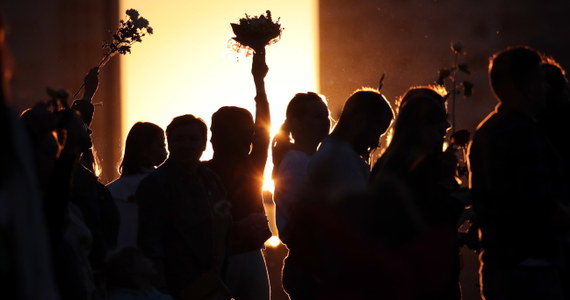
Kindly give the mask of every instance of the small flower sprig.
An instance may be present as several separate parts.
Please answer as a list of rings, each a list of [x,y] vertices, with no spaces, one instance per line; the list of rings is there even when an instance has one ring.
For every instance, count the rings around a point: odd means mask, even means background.
[[[120,20],[120,25],[112,37],[112,41],[103,42],[103,47],[105,50],[104,56],[100,64],[100,67],[104,65],[111,57],[117,54],[122,54],[131,53],[131,46],[137,42],[142,42],[142,37],[147,34],[152,35],[153,33],[153,28],[149,26],[149,21],[145,18],[139,15],[138,11],[134,9],[128,9],[126,12],[127,18],[124,20]]]
[[[273,44],[280,40],[283,29],[280,23],[280,17],[275,22],[272,18],[271,11],[267,10],[266,15],[262,14],[258,16],[250,16],[246,13],[244,18],[239,19],[239,24],[235,23],[230,23],[235,36],[229,40],[229,47],[233,50],[238,53],[245,51],[247,57],[257,51],[262,51],[265,46]]]
[[[131,8],[131,9],[126,10],[126,18],[119,21],[120,25],[112,36],[112,40],[103,43],[102,47],[105,51],[104,52],[103,57],[98,65],[98,70],[105,66],[110,59],[117,54],[124,54],[131,53],[131,46],[137,42],[142,42],[142,37],[148,34],[153,35],[153,28],[149,25],[149,21],[145,18],[141,16],[137,10]],[[83,84],[74,95],[75,98],[84,86]]]

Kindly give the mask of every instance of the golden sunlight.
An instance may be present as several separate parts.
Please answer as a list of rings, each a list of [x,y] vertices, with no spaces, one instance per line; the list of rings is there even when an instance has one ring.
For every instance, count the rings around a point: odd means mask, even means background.
[[[267,47],[267,62],[270,70],[266,79],[266,88],[271,107],[272,119],[271,134],[275,135],[284,119],[287,102],[298,92],[317,91],[318,83],[316,75],[318,56],[317,0],[272,1],[264,0],[239,1],[219,0],[207,2],[175,0],[160,1],[142,0],[121,0],[121,11],[131,8],[137,9],[141,15],[148,19],[154,30],[154,34],[143,38],[142,42],[132,46],[132,53],[122,56],[122,136],[125,137],[131,126],[138,121],[153,122],[164,128],[176,116],[189,113],[202,118],[209,126],[211,116],[220,106],[229,105],[244,107],[254,113],[254,100],[255,90],[251,74],[251,57],[237,58],[226,46],[233,34],[230,23],[239,21],[245,14],[254,15],[264,14],[266,10],[270,10],[275,19],[279,17],[284,30],[280,41]],[[272,183],[270,179],[272,164],[269,158],[266,170],[266,183],[264,187],[272,191]],[[210,144],[201,159],[208,160],[213,155]]]
[[[275,236],[270,237],[265,243],[266,246],[273,247],[278,247],[281,243],[279,237],[274,235]]]

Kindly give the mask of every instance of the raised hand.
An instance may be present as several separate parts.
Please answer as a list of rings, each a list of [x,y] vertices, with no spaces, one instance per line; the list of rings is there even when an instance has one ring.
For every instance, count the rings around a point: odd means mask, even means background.
[[[84,93],[83,100],[85,100],[89,102],[91,102],[94,95],[98,88],[99,84],[99,67],[93,67],[93,68],[89,70],[89,71],[84,78]]]
[[[268,72],[268,67],[265,60],[265,48],[266,47],[262,46],[261,47],[257,47],[253,56],[252,71],[252,75],[256,78],[264,79]]]

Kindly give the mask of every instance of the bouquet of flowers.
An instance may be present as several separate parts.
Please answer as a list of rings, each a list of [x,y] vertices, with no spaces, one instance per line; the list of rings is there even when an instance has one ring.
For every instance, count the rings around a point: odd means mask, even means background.
[[[230,39],[230,47],[236,52],[246,51],[246,56],[250,55],[255,51],[262,51],[265,46],[273,44],[279,41],[283,29],[280,23],[280,17],[275,22],[272,18],[271,12],[267,9],[266,15],[252,16],[245,14],[245,18],[241,18],[238,24],[234,23],[230,23],[235,36]]]

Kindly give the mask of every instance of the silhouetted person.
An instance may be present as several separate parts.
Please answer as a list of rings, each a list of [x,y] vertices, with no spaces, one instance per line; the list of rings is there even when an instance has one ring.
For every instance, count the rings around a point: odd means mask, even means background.
[[[82,98],[73,101],[71,108],[78,112],[88,128],[90,127],[93,119],[94,111],[94,106],[92,103],[93,98],[99,86],[99,67],[92,67],[84,78],[84,94]],[[92,147],[91,147],[83,152],[81,158],[81,164],[94,174],[95,172],[95,166],[96,162]]]
[[[493,55],[490,62],[489,73],[491,86],[498,100],[498,105],[478,126],[469,149],[470,183],[475,211],[480,224],[482,252],[479,258],[482,264],[480,272],[482,294],[487,299],[562,299],[562,287],[560,279],[559,265],[563,241],[568,235],[568,224],[570,217],[564,203],[567,199],[567,188],[559,155],[536,122],[537,114],[546,106],[547,85],[544,71],[541,66],[542,58],[538,52],[526,46],[508,48]]]
[[[7,56],[7,49],[4,43],[5,35],[3,19],[3,13],[0,9],[0,129],[3,141],[0,150],[0,254],[2,258],[2,266],[0,270],[0,288],[2,292],[2,296],[8,299],[60,299],[53,273],[50,244],[43,211],[41,193],[35,172],[32,150],[26,130],[8,100],[7,89],[10,70],[4,68]]]
[[[346,195],[365,190],[368,184],[370,167],[367,163],[370,151],[378,146],[380,137],[389,127],[393,117],[393,111],[385,97],[374,89],[356,90],[346,102],[338,122],[330,135],[324,139],[309,163],[307,180],[303,190],[302,200],[297,202],[292,211],[292,216],[289,224],[288,241],[289,254],[285,262],[285,266],[295,267],[297,274],[304,271],[307,276],[306,280],[286,283],[285,289],[289,291],[298,291],[301,299],[325,299],[334,295],[338,291],[348,291],[347,286],[334,286],[343,271],[346,251],[345,246],[351,243],[345,239],[350,239],[351,234],[346,234],[341,222],[339,203]],[[339,299],[348,295],[336,294]]]
[[[43,207],[47,223],[57,280],[62,299],[90,299],[94,296],[95,288],[89,255],[92,245],[92,235],[84,222],[82,214],[77,206],[70,201],[71,178],[82,152],[91,145],[89,135],[84,126],[80,116],[73,110],[67,109],[55,112],[48,110],[49,106],[41,102],[23,112],[21,118],[26,125],[32,141],[38,178],[42,188]],[[61,139],[61,146],[56,136],[61,136],[65,131],[65,139]]]
[[[286,118],[279,131],[274,138],[272,151],[273,161],[273,178],[275,182],[275,193],[274,198],[276,205],[277,226],[279,230],[280,239],[286,242],[286,227],[289,220],[293,203],[299,200],[302,188],[306,179],[309,160],[316,151],[322,139],[328,135],[330,130],[330,123],[328,107],[324,100],[318,94],[311,92],[296,94],[287,105]]]
[[[206,164],[220,176],[228,193],[228,199],[232,205],[231,211],[234,222],[232,229],[231,245],[228,272],[228,285],[235,300],[260,299],[270,299],[269,281],[266,264],[261,250],[264,246],[264,242],[271,236],[262,201],[262,195],[263,175],[268,155],[270,120],[269,105],[265,91],[264,79],[268,71],[265,61],[265,53],[262,49],[253,55],[252,72],[256,89],[256,110],[255,123],[250,112],[243,108],[232,106],[224,106],[213,114],[211,126],[211,143],[214,151],[212,159]]]
[[[545,109],[539,113],[538,118],[539,125],[542,127],[552,143],[556,147],[564,162],[564,169],[567,186],[570,186],[570,147],[567,142],[565,137],[570,131],[570,122],[568,118],[570,114],[570,86],[564,69],[552,58],[548,58],[546,62],[542,66],[544,70],[548,84],[548,89]],[[565,288],[565,299],[570,299],[570,236],[565,247],[565,264],[562,275],[563,285]],[[570,202],[567,198],[566,205]]]
[[[106,261],[105,280],[109,295],[109,300],[173,300],[171,296],[159,292],[153,284],[156,280],[158,273],[151,260],[144,256],[140,249],[133,247],[125,247],[117,250],[110,255]]]
[[[290,101],[287,107],[285,120],[273,141],[273,177],[275,184],[275,190],[274,199],[276,207],[276,221],[281,241],[287,244],[288,240],[288,227],[293,207],[301,198],[302,190],[307,177],[309,161],[323,138],[328,135],[330,128],[329,112],[325,101],[317,93],[310,92],[296,94]],[[283,284],[291,299],[303,298],[303,291],[294,289],[295,282],[303,282],[308,275],[294,267],[290,261],[283,268]]]
[[[223,282],[227,258],[228,236],[231,219],[223,185],[217,175],[199,161],[207,142],[207,127],[202,120],[191,115],[182,115],[173,119],[166,129],[169,153],[168,159],[158,168],[141,181],[135,195],[139,205],[139,220],[138,245],[145,255],[153,261],[162,278],[161,282],[156,283],[157,288],[164,288],[175,299],[228,299],[228,291]]]
[[[120,219],[118,210],[108,189],[103,184],[98,181],[98,177],[93,171],[93,165],[90,158],[92,143],[89,139],[89,146],[82,152],[80,160],[76,164],[72,177],[71,194],[71,201],[78,206],[89,229],[93,237],[93,245],[90,254],[90,260],[95,276],[96,283],[98,287],[98,292],[103,292],[101,284],[101,273],[103,270],[106,257],[110,251],[116,249],[117,238]],[[90,140],[91,131],[89,127],[93,112],[91,103],[84,99],[73,102],[71,108],[80,115],[83,122],[83,127],[88,131]],[[96,90],[98,85],[98,68],[92,68],[85,77],[85,89],[86,95],[89,99]],[[86,154],[88,162],[85,161],[86,157]]]
[[[371,180],[371,191],[374,197],[362,207],[348,202],[347,206],[356,205],[355,211],[361,210],[363,214],[355,214],[355,220],[362,222],[363,227],[378,239],[395,248],[401,247],[405,248],[414,243],[415,255],[407,257],[416,273],[420,278],[416,286],[409,286],[416,294],[417,299],[460,299],[459,278],[459,250],[457,238],[457,223],[463,207],[461,201],[453,196],[460,187],[454,178],[457,160],[450,148],[443,152],[444,139],[450,126],[447,117],[447,110],[445,100],[436,87],[411,87],[398,102],[398,111],[390,144],[374,166],[374,176]]]
[[[122,176],[107,185],[107,187],[111,193],[118,208],[120,216],[120,223],[117,243],[117,247],[133,246],[137,246],[138,216],[138,205],[135,195],[137,187],[141,180],[163,163],[167,156],[166,149],[164,132],[162,128],[155,124],[147,122],[137,122],[131,128],[126,139],[123,158],[119,170]]]

